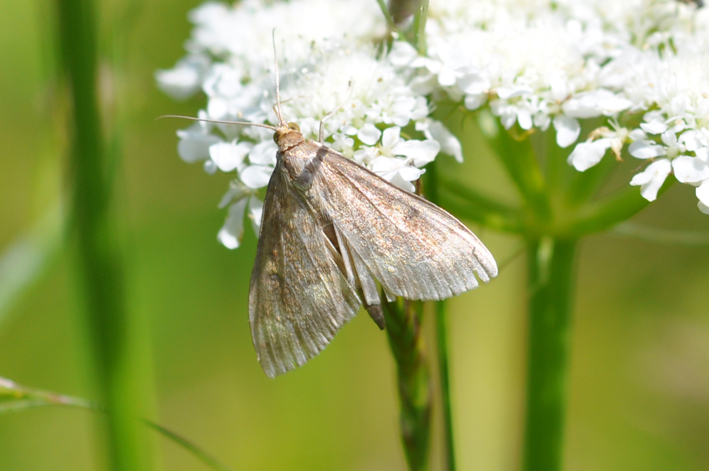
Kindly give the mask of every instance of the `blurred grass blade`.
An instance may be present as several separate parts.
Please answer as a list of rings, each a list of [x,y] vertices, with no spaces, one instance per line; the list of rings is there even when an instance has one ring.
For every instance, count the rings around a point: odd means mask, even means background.
[[[67,167],[71,186],[71,233],[75,259],[77,291],[80,297],[84,328],[89,340],[94,369],[91,373],[97,387],[100,400],[105,404],[108,420],[97,436],[106,438],[106,455],[100,455],[106,468],[115,471],[140,471],[148,468],[147,449],[143,430],[138,427],[135,418],[140,416],[147,400],[146,386],[139,372],[141,351],[135,346],[141,342],[134,321],[126,305],[124,267],[118,238],[119,226],[112,203],[113,173],[104,137],[98,95],[98,24],[94,0],[56,0],[58,42],[60,46],[63,70],[66,75],[71,108],[68,130],[70,136],[71,152]]]
[[[94,403],[85,399],[62,395],[52,392],[22,386],[8,379],[0,377],[0,413],[9,412],[15,412],[35,407],[57,405],[85,408],[97,411],[102,411],[101,407]]]
[[[17,412],[33,408],[47,406],[64,406],[84,408],[97,412],[107,412],[104,408],[94,402],[81,398],[64,395],[49,391],[22,386],[9,379],[0,377],[0,413]],[[145,418],[143,422],[148,426],[185,449],[209,467],[217,471],[233,471],[232,469],[221,463],[205,451],[183,437]]]
[[[41,219],[39,219],[29,231],[19,236],[6,248],[0,257],[0,329],[8,316],[10,311],[20,298],[34,283],[41,276],[56,254],[61,246],[62,232],[61,209],[58,203],[50,208]]]
[[[667,245],[688,246],[709,246],[709,232],[702,232],[664,229],[630,222],[625,222],[614,227],[611,231],[612,234],[636,238],[650,242]]]
[[[158,432],[165,437],[171,440],[190,452],[208,466],[213,469],[219,471],[233,471],[232,468],[228,467],[200,448],[188,440],[181,436],[155,423],[148,420],[144,420],[145,424]]]

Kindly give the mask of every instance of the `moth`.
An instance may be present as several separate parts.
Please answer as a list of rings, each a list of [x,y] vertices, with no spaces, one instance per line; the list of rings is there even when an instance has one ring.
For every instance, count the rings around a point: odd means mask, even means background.
[[[381,330],[385,325],[377,281],[389,299],[398,296],[413,300],[441,300],[478,287],[476,276],[485,282],[498,274],[496,263],[490,252],[469,229],[449,213],[430,202],[396,186],[323,144],[323,120],[320,125],[319,142],[305,139],[296,123],[286,123],[282,115],[276,62],[276,110],[279,126],[241,122],[213,121],[218,123],[252,125],[273,129],[277,148],[276,165],[267,187],[256,257],[251,278],[249,296],[249,318],[253,343],[260,365],[267,376],[272,378],[302,365],[325,348],[342,326],[355,316],[362,304]]]

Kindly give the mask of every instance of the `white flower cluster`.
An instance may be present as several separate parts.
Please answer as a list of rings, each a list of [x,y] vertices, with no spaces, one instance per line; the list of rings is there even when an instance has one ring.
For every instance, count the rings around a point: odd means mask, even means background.
[[[413,192],[413,183],[425,172],[421,167],[433,160],[441,150],[461,160],[460,142],[439,122],[430,119],[427,98],[410,83],[412,72],[397,65],[383,47],[374,45],[387,34],[381,13],[372,1],[353,10],[344,1],[322,0],[295,0],[290,2],[265,5],[248,0],[232,7],[210,2],[192,12],[191,19],[196,26],[187,48],[191,53],[171,70],[157,72],[157,82],[162,89],[176,98],[186,97],[200,89],[209,97],[206,110],[199,112],[199,118],[277,124],[275,112],[275,80],[272,29],[263,25],[275,26],[276,48],[280,57],[280,79],[283,116],[289,121],[297,122],[305,138],[317,139],[321,119],[331,113],[325,124],[324,135],[327,145],[367,166],[371,170],[400,187]],[[263,204],[256,196],[257,190],[266,186],[274,167],[277,148],[273,141],[273,132],[263,128],[198,122],[187,129],[178,131],[178,151],[183,160],[190,162],[203,160],[207,173],[236,171],[238,177],[220,203],[220,207],[229,207],[227,220],[217,236],[226,247],[236,248],[242,235],[244,215],[247,211],[257,233]],[[424,139],[413,139],[402,132],[409,124]]]
[[[199,118],[276,124],[273,28],[281,69],[281,95],[285,119],[297,122],[306,138],[316,139],[320,120],[331,114],[325,122],[325,143],[346,156],[355,159],[384,178],[408,190],[440,151],[462,160],[461,144],[441,123],[428,117],[437,100],[460,102],[470,111],[488,107],[506,129],[555,129],[557,145],[574,148],[567,161],[579,171],[586,171],[611,153],[619,159],[624,151],[648,164],[629,181],[651,202],[671,172],[681,182],[695,186],[700,210],[709,214],[709,9],[673,0],[431,0],[426,30],[427,55],[422,56],[407,42],[397,39],[387,51],[387,27],[374,0],[358,3],[356,8],[344,0],[300,0],[266,2],[243,0],[233,7],[210,2],[194,10],[189,18],[196,25],[186,47],[189,54],[172,69],[156,73],[159,87],[179,100],[202,90],[209,100]],[[276,151],[271,132],[262,128],[199,122],[179,132],[178,154],[188,162],[203,160],[206,172],[236,172],[237,177],[219,206],[229,208],[227,220],[218,237],[229,248],[237,247],[243,230],[244,215],[247,211],[258,233],[262,206],[257,190],[265,187],[274,168]],[[579,142],[583,120],[592,118],[606,123]]]
[[[417,82],[424,93],[433,93],[434,97],[462,101],[467,109],[475,110],[487,105],[507,130],[517,124],[522,130],[555,128],[558,146],[567,147],[577,142],[581,132],[580,119],[606,117],[610,125],[591,132],[588,141],[576,144],[568,162],[581,172],[596,165],[609,150],[619,158],[625,143],[631,156],[652,162],[631,180],[631,185],[639,185],[643,196],[652,202],[668,175],[673,171],[678,181],[696,186],[700,210],[709,214],[709,25],[708,12],[674,0],[637,0],[620,2],[615,0],[504,0],[477,2],[458,0],[432,1],[427,29],[428,55],[420,58],[413,48],[400,47],[396,61],[417,70]],[[626,128],[618,120],[633,122],[633,116],[637,124]]]

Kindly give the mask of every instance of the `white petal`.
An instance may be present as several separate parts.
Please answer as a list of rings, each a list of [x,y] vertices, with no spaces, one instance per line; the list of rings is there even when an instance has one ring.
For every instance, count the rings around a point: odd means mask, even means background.
[[[268,183],[274,168],[270,166],[254,165],[250,165],[241,172],[239,176],[242,182],[248,187],[254,189],[265,187]]]
[[[704,206],[709,207],[709,180],[705,180],[696,190],[696,195],[699,200]]]
[[[361,142],[367,145],[371,146],[377,143],[382,134],[382,132],[378,129],[372,123],[367,123],[357,132],[357,136]]]
[[[240,165],[249,151],[253,146],[253,144],[245,142],[240,142],[236,144],[232,142],[221,142],[210,146],[209,151],[210,157],[221,171],[226,172],[232,171]]]
[[[253,229],[257,237],[260,235],[260,228],[262,220],[263,210],[263,202],[254,196],[249,197],[249,217],[251,221]]]
[[[701,212],[705,214],[709,214],[709,205],[706,205],[704,204],[700,201],[698,201],[698,208]]]
[[[602,112],[599,106],[599,95],[595,92],[584,92],[576,95],[571,98],[562,105],[562,109],[567,116],[579,118],[588,118],[600,116]]]
[[[580,133],[580,125],[577,119],[563,115],[556,116],[553,121],[553,125],[557,132],[556,139],[557,143],[560,147],[565,148],[576,142],[577,139]]]
[[[518,110],[517,117],[517,121],[523,130],[529,130],[532,126],[532,117],[530,112],[526,109]]]
[[[404,165],[405,159],[391,157],[381,156],[374,159],[371,163],[369,167],[371,171],[383,177],[386,174],[390,172],[396,171]]]
[[[675,147],[677,143],[677,137],[675,133],[671,129],[666,131],[661,134],[661,139],[663,143],[669,147]]]
[[[458,79],[457,83],[460,89],[467,95],[471,95],[486,94],[490,87],[490,83],[488,79],[484,77],[481,73],[478,72],[474,73],[469,73],[465,74]]]
[[[177,135],[180,139],[178,146],[178,153],[183,160],[189,163],[195,162],[209,157],[209,147],[221,141],[221,139],[215,135],[206,133],[204,129],[197,123],[187,129],[177,131]]]
[[[242,198],[242,199],[231,205],[228,211],[228,215],[224,224],[218,233],[217,238],[224,246],[230,249],[234,249],[238,247],[243,233],[243,224],[244,214],[247,202],[247,198]]]
[[[659,190],[672,169],[671,162],[667,159],[662,159],[652,163],[641,173],[634,176],[629,185],[637,186],[641,185],[641,194],[647,201],[654,201],[656,198]]]
[[[600,139],[596,141],[579,143],[568,157],[567,162],[573,166],[579,171],[582,172],[594,166],[599,163],[605,154],[611,143],[610,139]]]
[[[422,130],[427,138],[437,141],[440,145],[440,151],[455,158],[459,162],[463,162],[462,147],[459,140],[439,121],[430,119],[416,123],[416,130]],[[420,124],[425,126],[425,128],[419,126]]]
[[[400,127],[394,126],[384,130],[382,138],[382,146],[386,147],[390,147],[396,143],[399,139],[400,133]]]
[[[702,137],[700,132],[695,130],[691,131],[687,131],[680,136],[679,141],[689,151],[694,151],[702,147],[703,145],[701,141]]]
[[[216,164],[213,160],[209,159],[208,159],[204,161],[203,167],[206,173],[210,175],[211,175],[215,174],[218,170],[218,168]]]
[[[243,185],[239,184],[234,184],[232,183],[231,187],[223,196],[218,205],[220,209],[225,207],[233,202],[234,200],[239,199],[246,194],[247,190]]]
[[[646,132],[650,134],[661,134],[667,130],[667,126],[664,122],[660,121],[653,121],[645,123],[640,123],[640,127]]]
[[[499,98],[505,100],[516,97],[524,95],[533,93],[533,91],[530,87],[526,86],[514,85],[516,86],[504,87],[500,87],[495,90]]]
[[[697,183],[706,180],[709,176],[709,165],[704,161],[699,158],[686,156],[679,156],[672,161],[672,165],[675,176],[677,180],[683,183]]]
[[[599,99],[599,108],[607,115],[614,115],[631,107],[633,102],[625,98],[615,95]]]
[[[420,167],[434,160],[440,149],[440,144],[434,140],[427,139],[426,141],[411,140],[399,142],[393,147],[392,152],[395,155],[401,155],[412,158],[415,166]]]
[[[404,66],[409,64],[418,57],[418,53],[414,47],[407,41],[394,41],[388,55],[388,59],[394,66]]]
[[[444,64],[441,68],[438,74],[438,81],[441,86],[446,87],[454,85],[456,83],[457,75],[454,70],[450,68]]]
[[[425,170],[409,165],[404,165],[399,171],[400,177],[407,181],[414,181],[420,178],[420,177],[425,171]]]
[[[470,95],[466,95],[464,101],[464,105],[466,109],[471,110],[475,110],[482,106],[485,102],[487,98],[487,93],[480,93],[482,94]]]
[[[209,64],[209,60],[206,56],[198,55],[192,55],[178,61],[174,68],[169,70],[160,70],[155,73],[155,77],[159,88],[174,99],[181,100],[188,98],[200,89],[202,76]]]
[[[410,182],[406,180],[401,176],[400,172],[396,172],[389,178],[382,177],[389,181],[393,184],[409,192],[414,192],[415,186]]]
[[[657,145],[654,141],[646,140],[632,142],[628,149],[629,153],[633,156],[640,159],[647,159],[656,157],[666,155],[667,151],[665,147]]]
[[[249,153],[249,159],[250,163],[260,165],[275,165],[276,161],[276,154],[278,150],[278,146],[271,140],[267,140],[255,145]]]

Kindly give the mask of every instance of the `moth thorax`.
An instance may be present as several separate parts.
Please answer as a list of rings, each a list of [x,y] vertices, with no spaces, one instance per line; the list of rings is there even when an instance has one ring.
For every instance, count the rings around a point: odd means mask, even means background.
[[[296,146],[305,140],[300,132],[299,126],[294,123],[288,123],[288,126],[282,126],[277,129],[274,135],[274,140],[280,149],[288,149]]]

